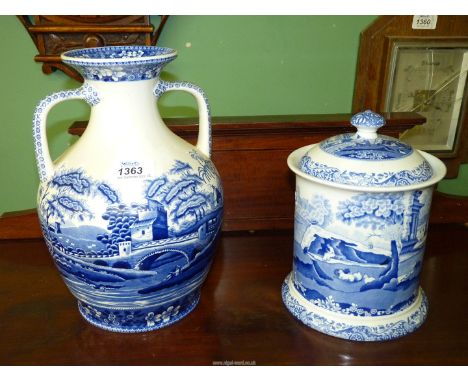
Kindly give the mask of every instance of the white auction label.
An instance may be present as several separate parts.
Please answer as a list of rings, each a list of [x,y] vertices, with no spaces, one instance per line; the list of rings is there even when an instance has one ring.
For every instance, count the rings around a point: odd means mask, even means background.
[[[436,29],[437,19],[438,16],[434,15],[415,15],[414,17],[413,15],[412,29]]]
[[[135,179],[148,178],[149,176],[146,166],[142,163],[138,161],[121,161],[116,170],[116,174],[118,179]]]

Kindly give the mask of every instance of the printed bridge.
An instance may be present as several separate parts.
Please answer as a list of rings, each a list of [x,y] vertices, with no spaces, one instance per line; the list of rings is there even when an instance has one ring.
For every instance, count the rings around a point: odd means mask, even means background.
[[[214,234],[219,226],[219,219],[212,216],[208,216],[201,221],[197,231],[178,237],[174,237],[138,244],[130,247],[127,255],[119,256],[119,260],[125,260],[131,268],[140,270],[148,269],[153,262],[165,257],[176,257],[180,256],[184,257],[186,262],[188,263],[213,240]]]

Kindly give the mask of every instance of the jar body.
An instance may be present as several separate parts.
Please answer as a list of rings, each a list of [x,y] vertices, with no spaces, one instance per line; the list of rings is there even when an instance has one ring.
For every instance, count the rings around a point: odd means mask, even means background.
[[[174,323],[192,311],[199,300],[201,284],[208,274],[222,221],[223,197],[220,177],[209,157],[205,153],[173,134],[164,124],[157,110],[153,90],[158,84],[158,78],[141,81],[108,83],[100,81],[87,81],[84,86],[92,89],[98,100],[92,108],[89,125],[81,138],[50,166],[46,176],[42,176],[38,194],[38,215],[46,243],[63,279],[74,296],[78,299],[80,312],[89,322],[104,329],[121,332],[137,332],[155,329]],[[39,172],[43,168],[38,157]]]
[[[322,332],[347,339],[367,341],[385,340],[398,337],[413,331],[423,323],[427,312],[427,301],[419,285],[419,276],[422,264],[433,187],[393,192],[373,192],[353,191],[313,182],[300,176],[296,176],[296,190],[293,270],[283,285],[283,299],[292,313],[306,324]]]
[[[282,289],[283,301],[292,314],[308,326],[330,335],[357,341],[382,341],[400,337],[417,329],[425,320],[427,313],[427,300],[419,284],[428,225],[433,187],[446,175],[446,168],[441,160],[430,154],[415,149],[393,138],[377,134],[377,130],[385,124],[385,119],[379,114],[367,110],[353,116],[349,122],[358,129],[355,134],[343,134],[296,150],[288,156],[288,166],[296,175],[296,192],[293,271],[285,278]]]

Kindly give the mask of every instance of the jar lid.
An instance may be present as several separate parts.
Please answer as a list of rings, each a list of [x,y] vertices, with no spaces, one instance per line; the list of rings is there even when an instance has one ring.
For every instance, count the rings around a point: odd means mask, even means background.
[[[299,169],[304,173],[318,179],[329,182],[353,186],[379,188],[398,187],[419,184],[430,180],[433,175],[433,169],[421,152],[402,142],[392,137],[377,134],[377,130],[385,124],[385,119],[380,115],[370,110],[366,110],[353,116],[349,122],[358,129],[356,133],[338,135],[325,140],[318,144],[311,146],[302,157],[299,164]]]

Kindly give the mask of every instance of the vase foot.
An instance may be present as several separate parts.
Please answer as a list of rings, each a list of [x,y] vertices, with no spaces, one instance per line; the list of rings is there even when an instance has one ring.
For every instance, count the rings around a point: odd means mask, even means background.
[[[88,304],[82,301],[78,301],[78,305],[79,311],[86,321],[99,328],[110,331],[124,333],[134,333],[143,332],[160,329],[173,324],[186,316],[195,309],[200,299],[200,289],[168,304],[134,309],[112,309],[99,307]]]
[[[292,280],[292,274],[289,274],[283,283],[282,288],[282,295],[283,301],[287,308],[292,314],[296,318],[306,325],[316,330],[329,335],[350,340],[359,341],[383,341],[397,338],[408,334],[419,328],[425,320],[427,313],[428,304],[427,299],[422,289],[420,288],[415,302],[407,308],[397,313],[385,316],[371,317],[359,317],[346,315],[328,310],[317,306],[306,299],[296,290]]]

